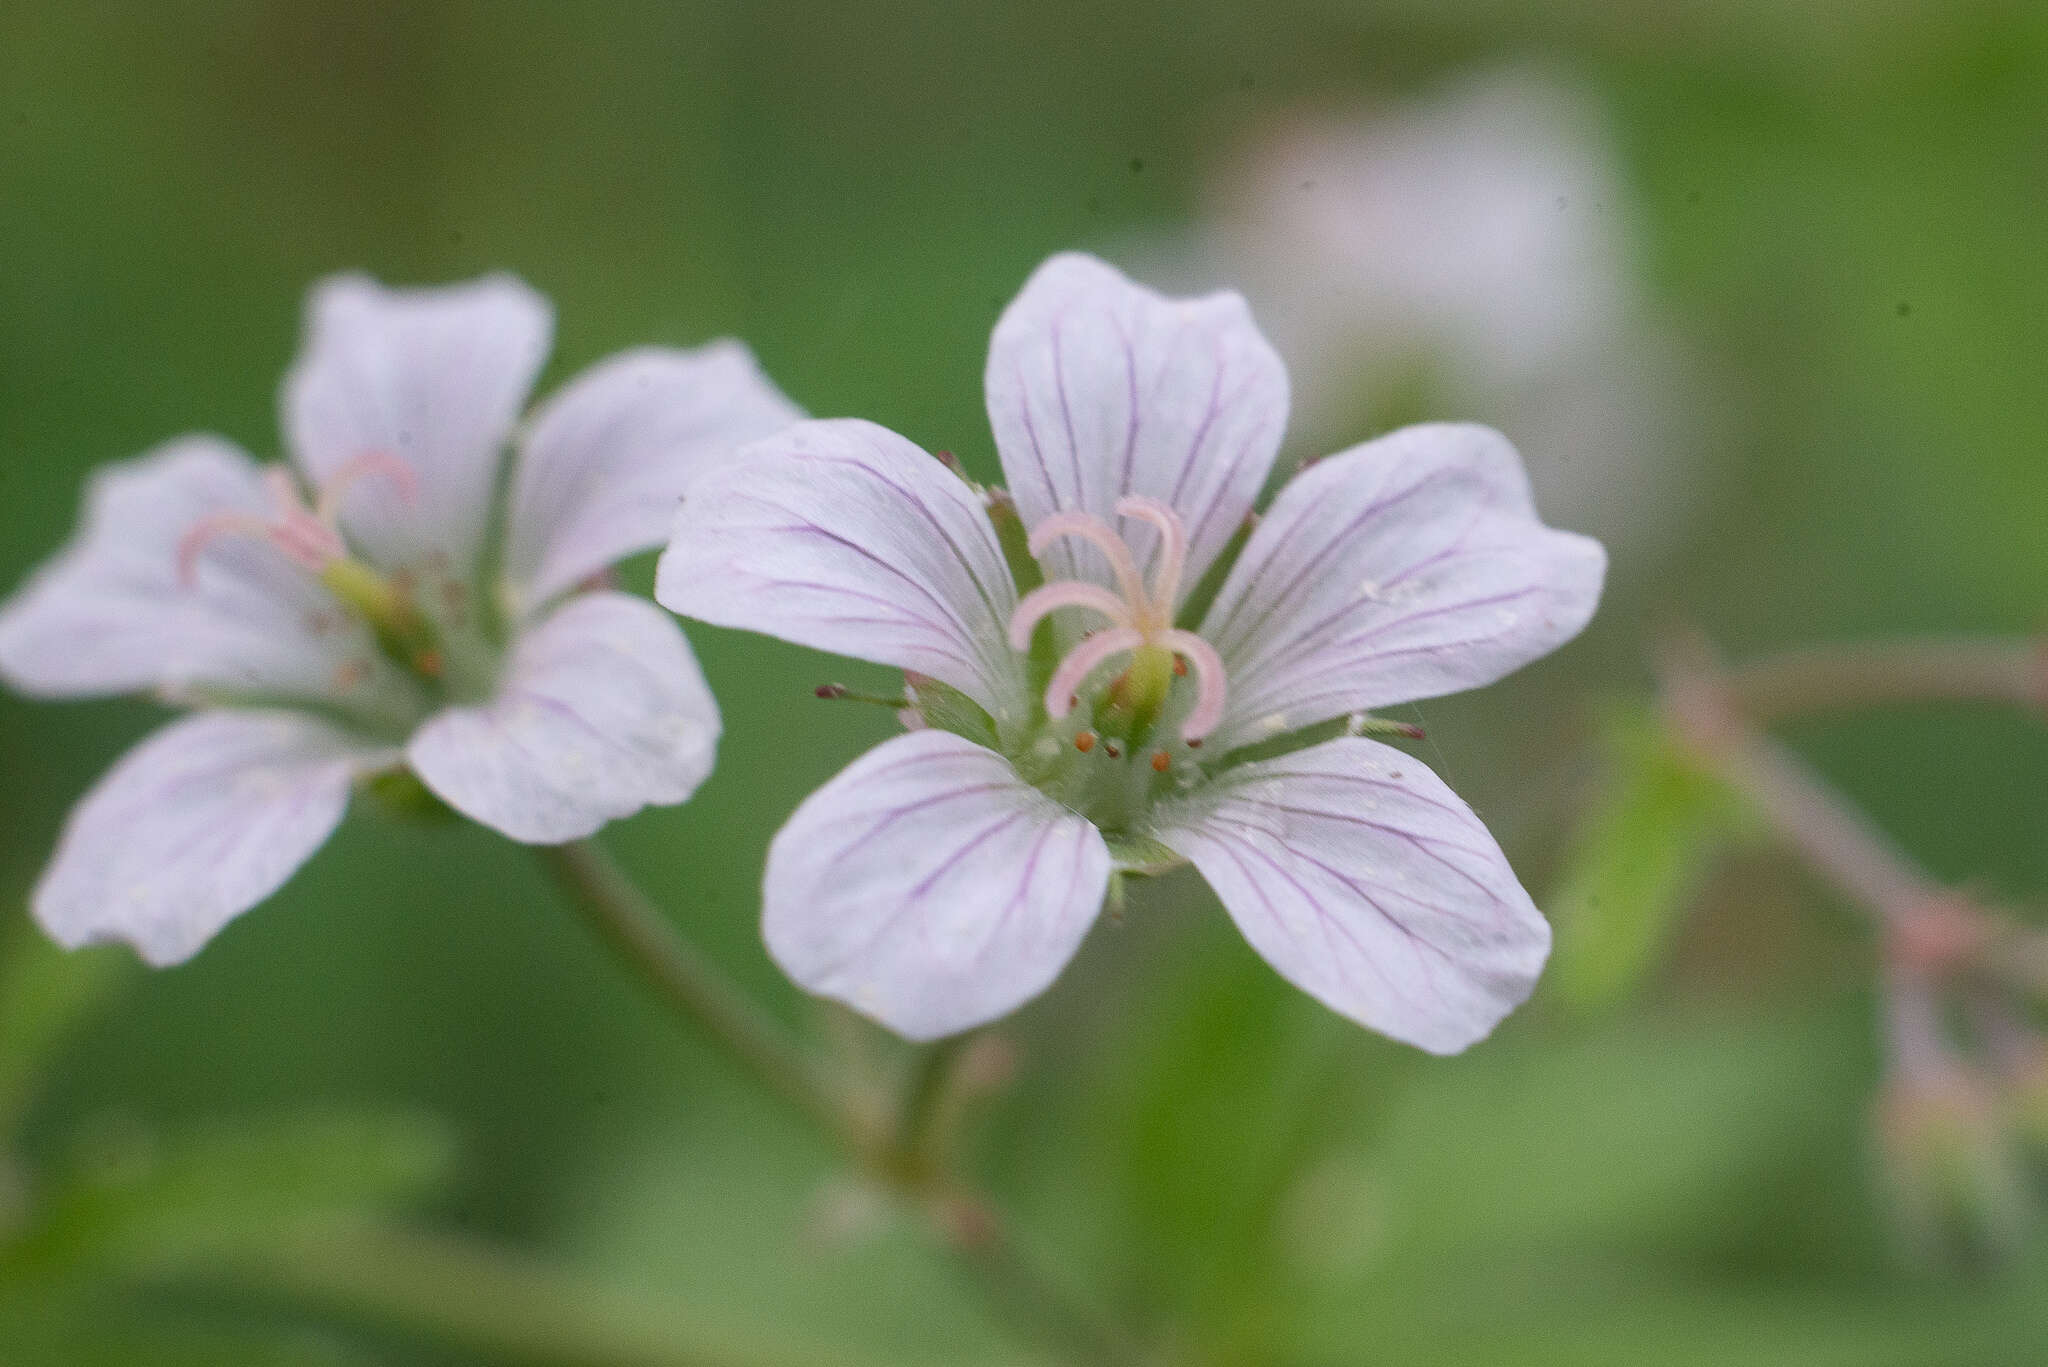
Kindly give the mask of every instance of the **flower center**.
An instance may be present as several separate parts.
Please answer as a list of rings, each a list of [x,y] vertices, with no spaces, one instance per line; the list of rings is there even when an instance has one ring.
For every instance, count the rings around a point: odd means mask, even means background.
[[[1018,650],[1027,649],[1039,621],[1061,608],[1082,607],[1107,619],[1109,627],[1089,634],[1071,649],[1051,675],[1045,694],[1046,713],[1056,721],[1070,715],[1079,688],[1098,667],[1119,656],[1130,655],[1130,663],[1110,687],[1115,701],[1142,717],[1157,713],[1184,661],[1195,677],[1197,697],[1181,726],[1182,740],[1196,744],[1221,721],[1226,693],[1225,670],[1215,649],[1195,633],[1174,627],[1174,612],[1185,567],[1188,541],[1184,523],[1175,511],[1159,500],[1131,494],[1116,502],[1116,514],[1149,522],[1159,533],[1160,549],[1151,584],[1145,583],[1128,543],[1107,521],[1082,511],[1061,512],[1042,521],[1031,533],[1028,546],[1035,557],[1061,538],[1080,538],[1098,547],[1108,559],[1119,590],[1080,580],[1054,581],[1031,591],[1019,604],[1009,624],[1009,642]]]
[[[368,452],[343,464],[309,507],[288,472],[275,466],[264,471],[264,483],[273,508],[267,516],[238,510],[215,513],[199,520],[182,535],[176,551],[179,576],[188,587],[196,585],[199,562],[209,547],[226,538],[240,536],[265,541],[310,575],[370,626],[386,653],[411,672],[428,681],[438,681],[447,667],[433,626],[414,601],[406,586],[351,556],[337,526],[340,506],[349,489],[364,479],[377,475],[391,481],[405,499],[415,496],[417,476],[407,463],[384,452]]]

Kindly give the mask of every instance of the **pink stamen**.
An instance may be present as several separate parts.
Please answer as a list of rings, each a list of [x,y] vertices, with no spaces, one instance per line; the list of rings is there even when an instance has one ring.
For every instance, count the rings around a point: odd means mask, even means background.
[[[1145,586],[1128,543],[1105,520],[1075,509],[1053,515],[1034,528],[1028,542],[1033,555],[1040,555],[1056,540],[1076,536],[1102,549],[1122,590],[1120,595],[1092,582],[1069,580],[1043,585],[1024,596],[1009,622],[1009,638],[1014,649],[1025,650],[1039,621],[1060,608],[1081,607],[1101,614],[1112,627],[1083,639],[1058,666],[1046,690],[1046,709],[1055,720],[1069,716],[1076,694],[1091,672],[1112,656],[1149,646],[1172,652],[1176,675],[1195,673],[1196,701],[1181,725],[1182,739],[1195,746],[1222,721],[1227,693],[1226,673],[1218,651],[1198,635],[1173,627],[1173,614],[1187,565],[1188,539],[1183,521],[1170,505],[1145,495],[1125,495],[1115,503],[1116,514],[1148,523],[1158,533],[1158,552],[1150,587]]]
[[[1161,642],[1189,661],[1195,675],[1198,689],[1196,704],[1182,723],[1182,738],[1191,744],[1201,740],[1221,722],[1226,700],[1226,679],[1224,666],[1219,654],[1206,640],[1192,632],[1176,629],[1165,634]]]
[[[211,543],[225,536],[238,534],[268,539],[272,525],[258,514],[243,512],[222,512],[206,516],[186,530],[180,538],[176,550],[177,571],[181,582],[189,588],[195,584],[199,558]]]
[[[312,515],[331,526],[337,518],[342,500],[355,485],[372,476],[381,476],[392,482],[401,498],[409,503],[417,496],[418,476],[408,463],[387,452],[372,449],[349,459],[332,474],[321,491]]]
[[[294,510],[277,519],[268,529],[269,539],[296,563],[316,573],[328,563],[343,556],[347,550],[339,535],[332,526],[300,510]]]
[[[1113,656],[1135,650],[1146,642],[1144,634],[1132,627],[1117,627],[1086,638],[1065,657],[1049,681],[1045,696],[1047,714],[1054,719],[1063,719],[1070,714],[1074,695],[1092,671]]]
[[[302,511],[288,513],[275,520],[239,510],[208,515],[182,534],[175,553],[180,581],[188,587],[195,585],[199,559],[213,543],[225,537],[239,535],[267,541],[297,565],[315,574],[344,551],[337,534]]]
[[[1186,564],[1187,540],[1185,526],[1178,514],[1159,500],[1140,495],[1128,495],[1119,499],[1115,507],[1118,515],[1137,518],[1149,523],[1157,530],[1160,540],[1160,558],[1155,569],[1151,591],[1151,602],[1154,612],[1161,617],[1170,619]]]
[[[382,476],[394,482],[401,497],[410,501],[417,493],[417,475],[407,463],[384,452],[371,450],[344,463],[330,479],[314,507],[309,509],[290,473],[279,465],[263,471],[262,481],[273,510],[269,517],[238,510],[208,514],[181,536],[176,553],[179,578],[189,587],[195,583],[198,560],[210,545],[224,536],[242,535],[268,541],[295,564],[315,574],[348,552],[336,525],[340,503],[350,489],[366,477]]]
[[[1039,523],[1032,531],[1028,544],[1033,557],[1040,556],[1054,541],[1075,536],[1094,544],[1107,557],[1126,601],[1136,608],[1147,601],[1143,582],[1127,543],[1104,521],[1087,512],[1071,510],[1052,515]]]
[[[1117,627],[1132,627],[1134,623],[1128,605],[1113,592],[1096,584],[1069,580],[1044,585],[1031,591],[1020,602],[1009,623],[1009,639],[1013,648],[1021,651],[1029,648],[1033,632],[1040,621],[1051,613],[1065,607],[1083,607],[1101,614]]]

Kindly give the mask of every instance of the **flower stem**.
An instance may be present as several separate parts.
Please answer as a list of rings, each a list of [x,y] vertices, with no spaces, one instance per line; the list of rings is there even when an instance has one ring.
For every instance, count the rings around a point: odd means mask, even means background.
[[[1945,899],[1945,889],[1794,754],[1761,731],[1746,706],[1749,697],[1718,671],[1702,642],[1668,653],[1662,672],[1665,712],[1677,734],[1729,784],[1744,794],[1780,836],[1859,906],[1874,914],[1883,926],[1895,930]]]
[[[1790,651],[1732,670],[1726,682],[1750,717],[1765,723],[1815,712],[1925,702],[1989,702],[2048,712],[2048,642],[1996,637],[1933,637],[1813,647]]]
[[[786,1100],[840,1144],[862,1145],[850,1098],[825,1077],[812,1058],[675,930],[670,922],[601,847],[587,840],[540,849],[543,861],[598,935],[650,986],[668,1007],[708,1033],[742,1062],[770,1090]]]
[[[991,1203],[946,1170],[926,1134],[955,1060],[954,1045],[940,1045],[923,1058],[902,1117],[870,1117],[853,1088],[826,1073],[815,1060],[678,933],[670,921],[597,844],[584,841],[541,849],[542,859],[594,928],[677,1014],[708,1033],[823,1132],[870,1178],[914,1202],[933,1218],[945,1245],[968,1270],[993,1306],[1024,1331],[1073,1360],[1108,1367],[1127,1367],[1138,1358],[1120,1332],[1071,1298],[1019,1251]]]

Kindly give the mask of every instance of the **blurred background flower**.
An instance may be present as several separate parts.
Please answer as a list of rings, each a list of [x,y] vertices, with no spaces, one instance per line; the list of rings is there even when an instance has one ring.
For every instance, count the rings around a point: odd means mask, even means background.
[[[1328,453],[1408,420],[1457,417],[1490,423],[1512,434],[1529,465],[1544,515],[1637,555],[1668,547],[1694,505],[1701,438],[1688,407],[1676,337],[1657,319],[1640,275],[1639,216],[1597,95],[1577,83],[1530,65],[1456,73],[1420,93],[1365,107],[1293,107],[1265,117],[1236,149],[1220,157],[1181,270],[1240,287],[1287,360],[1294,383],[1293,439],[1303,456]]]

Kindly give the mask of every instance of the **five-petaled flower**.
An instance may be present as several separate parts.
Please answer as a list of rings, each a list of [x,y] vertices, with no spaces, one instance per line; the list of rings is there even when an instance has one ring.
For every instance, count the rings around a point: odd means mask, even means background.
[[[260,466],[222,438],[190,435],[96,476],[79,536],[0,609],[0,677],[29,694],[66,698],[149,690],[192,710],[128,754],[75,809],[31,901],[39,921],[62,943],[125,939],[158,965],[187,959],[230,919],[272,893],[334,830],[356,780],[405,767],[452,808],[521,842],[552,843],[580,837],[645,805],[683,802],[709,772],[720,728],[717,708],[677,625],[646,601],[591,586],[618,559],[659,543],[685,482],[720,456],[801,416],[761,375],[746,348],[726,340],[692,351],[637,349],[594,366],[539,409],[518,436],[518,459],[499,500],[501,459],[551,341],[548,303],[516,279],[498,276],[443,288],[389,291],[362,277],[336,277],[313,290],[302,353],[284,381],[281,416],[293,466]]]
[[[1434,1052],[1464,1049],[1528,995],[1547,955],[1549,930],[1481,822],[1431,771],[1407,754],[1357,734],[1366,709],[1482,686],[1551,650],[1580,631],[1596,606],[1606,561],[1599,544],[1540,523],[1516,452],[1497,432],[1459,424],[1410,427],[1311,465],[1251,524],[1288,416],[1287,376],[1237,295],[1165,299],[1086,256],[1061,255],[1043,265],[995,327],[985,393],[1008,494],[978,491],[904,438],[860,420],[805,422],[762,440],[691,487],[658,572],[657,599],[679,613],[909,670],[922,725],[863,756],[801,805],[773,842],[765,878],[764,933],[772,955],[797,981],[919,1039],[954,1033],[1002,1015],[1050,985],[1096,918],[1113,871],[1192,862],[1257,949],[1285,976],[1347,1017]]]

